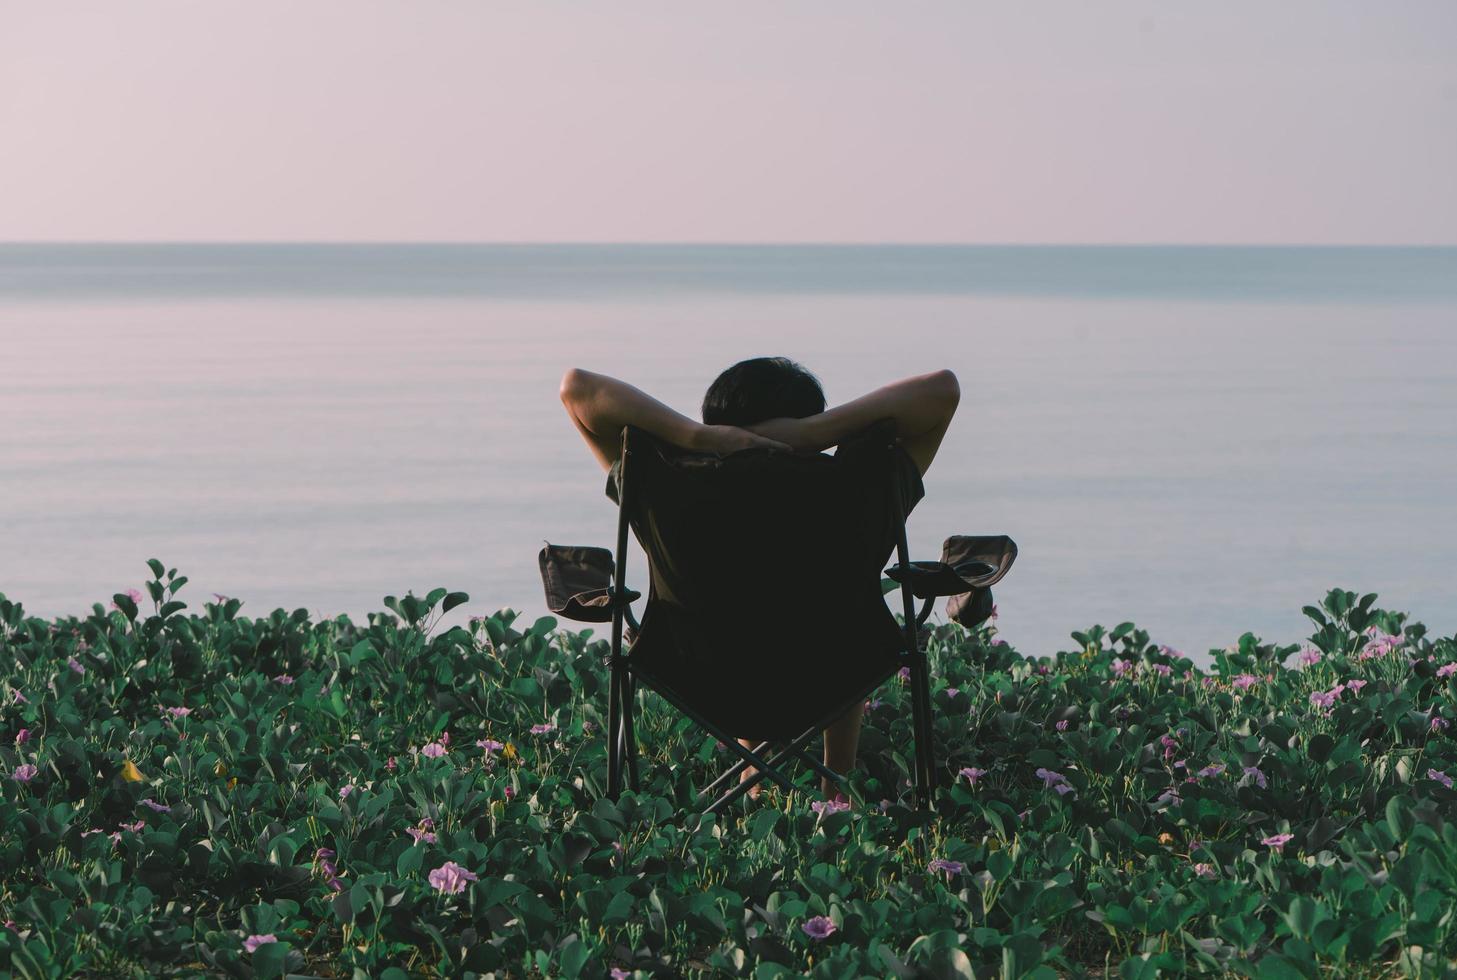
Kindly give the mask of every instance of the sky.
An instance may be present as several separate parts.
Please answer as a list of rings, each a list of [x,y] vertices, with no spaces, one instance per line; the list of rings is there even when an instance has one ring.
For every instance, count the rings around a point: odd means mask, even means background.
[[[0,0],[0,240],[926,242],[1457,243],[1457,4],[1449,0],[1162,2],[751,0],[745,2],[497,0],[127,0]]]

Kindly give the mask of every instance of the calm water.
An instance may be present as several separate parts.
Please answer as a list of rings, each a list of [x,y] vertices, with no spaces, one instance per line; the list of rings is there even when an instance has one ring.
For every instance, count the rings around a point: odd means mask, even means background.
[[[471,592],[473,614],[511,605],[533,616],[544,611],[534,558],[541,541],[610,544],[615,520],[600,474],[560,409],[555,390],[564,367],[582,365],[629,379],[690,414],[716,370],[741,357],[782,352],[817,370],[834,402],[903,375],[949,365],[961,376],[964,401],[910,526],[913,552],[933,558],[947,533],[1012,533],[1023,554],[998,593],[1004,635],[1030,653],[1066,648],[1068,630],[1133,618],[1161,641],[1191,652],[1227,645],[1245,628],[1292,643],[1306,635],[1299,608],[1335,585],[1372,592],[1448,635],[1457,622],[1457,249],[1404,249],[457,246],[10,246],[0,247],[0,590],[42,615],[77,613],[144,578],[143,560],[156,555],[192,577],[184,596],[198,603],[215,591],[243,598],[253,614],[281,605],[328,613],[374,610],[385,593],[443,585]]]

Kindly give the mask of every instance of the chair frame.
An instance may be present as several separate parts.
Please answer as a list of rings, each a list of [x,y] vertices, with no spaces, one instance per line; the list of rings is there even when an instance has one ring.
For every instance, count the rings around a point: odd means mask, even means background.
[[[629,428],[624,428],[618,476],[618,521],[611,596],[612,613],[608,729],[608,797],[618,799],[626,781],[634,792],[640,790],[634,712],[638,681],[642,682],[739,757],[734,764],[698,793],[701,801],[749,766],[755,767],[755,775],[734,785],[707,806],[705,812],[717,814],[766,778],[788,790],[796,788],[780,766],[789,761],[799,761],[833,783],[843,783],[845,776],[830,769],[804,751],[806,745],[830,723],[861,702],[904,667],[909,667],[912,700],[915,806],[928,810],[937,781],[926,651],[920,641],[920,629],[931,612],[935,597],[924,599],[918,613],[909,579],[900,583],[903,608],[903,647],[899,664],[777,750],[766,740],[750,750],[706,719],[669,688],[632,662],[624,647],[625,627],[638,628],[631,606],[626,580],[630,503],[633,490],[630,476],[634,451]],[[896,492],[897,555],[900,567],[909,567],[905,503]]]

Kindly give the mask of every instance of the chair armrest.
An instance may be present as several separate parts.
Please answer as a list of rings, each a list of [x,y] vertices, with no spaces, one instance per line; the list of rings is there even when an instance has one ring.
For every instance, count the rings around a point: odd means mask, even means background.
[[[612,619],[614,608],[618,605],[628,605],[640,597],[640,593],[626,588],[621,599],[615,602],[612,590],[614,563],[613,554],[608,549],[586,546],[561,546],[548,544],[538,554],[548,610],[554,614],[580,622],[606,622]]]
[[[984,621],[992,612],[991,587],[1005,576],[1017,556],[1016,543],[1006,535],[990,536],[952,536],[944,542],[941,562],[915,561],[885,569],[886,577],[909,586],[913,595],[923,600],[950,596],[947,606],[947,615],[952,620],[968,626]]]

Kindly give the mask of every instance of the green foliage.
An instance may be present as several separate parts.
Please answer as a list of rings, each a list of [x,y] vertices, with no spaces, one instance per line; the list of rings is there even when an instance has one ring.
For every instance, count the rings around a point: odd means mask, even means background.
[[[121,594],[83,619],[40,620],[0,595],[0,921],[0,973],[33,978],[73,975],[601,976],[611,968],[646,975],[882,977],[1439,974],[1457,957],[1457,795],[1444,781],[1456,773],[1456,644],[1346,591],[1306,609],[1315,627],[1308,648],[1271,646],[1248,634],[1200,668],[1129,623],[1073,633],[1076,648],[1049,659],[1026,659],[997,639],[994,623],[970,632],[950,623],[929,629],[935,737],[944,782],[931,815],[910,808],[911,734],[908,691],[894,679],[868,705],[850,812],[815,812],[812,779],[717,818],[694,815],[694,793],[730,756],[647,692],[640,696],[644,793],[605,799],[605,642],[544,617],[523,630],[510,610],[441,630],[442,617],[469,598],[443,589],[384,599],[388,613],[314,621],[302,610],[249,618],[226,596],[184,615],[183,578],[153,559],[145,593]]]

